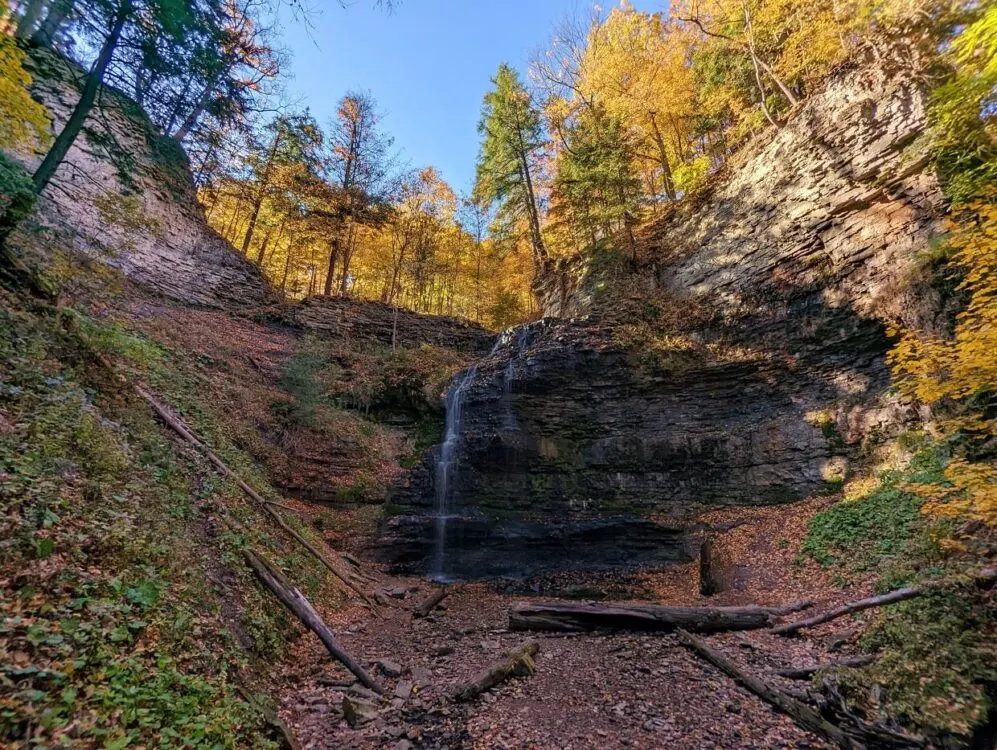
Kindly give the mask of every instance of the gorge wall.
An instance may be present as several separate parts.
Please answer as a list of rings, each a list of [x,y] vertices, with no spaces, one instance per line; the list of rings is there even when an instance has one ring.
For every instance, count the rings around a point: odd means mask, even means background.
[[[169,297],[191,304],[230,309],[256,309],[277,300],[256,267],[207,226],[182,147],[158,132],[141,109],[125,95],[105,87],[95,108],[46,191],[36,216],[49,233],[49,239],[121,270],[127,277]],[[79,96],[73,64],[53,53],[35,49],[27,64],[33,79],[31,93],[49,109],[56,133],[68,118]],[[11,155],[32,172],[41,161],[42,153],[23,153]]]
[[[539,568],[662,563],[688,555],[683,529],[692,513],[707,506],[783,502],[836,487],[868,442],[889,434],[917,415],[888,395],[887,322],[914,317],[928,323],[937,312],[931,294],[906,282],[937,227],[943,204],[938,185],[912,146],[924,128],[926,99],[914,67],[901,58],[838,73],[794,113],[786,125],[742,149],[713,187],[642,230],[636,259],[599,252],[553,264],[540,284],[547,319],[507,333],[464,388],[456,473],[449,477],[456,505],[444,528],[447,576],[524,574]],[[384,525],[382,554],[401,569],[426,570],[441,537],[435,514],[437,450],[393,492],[393,514]]]

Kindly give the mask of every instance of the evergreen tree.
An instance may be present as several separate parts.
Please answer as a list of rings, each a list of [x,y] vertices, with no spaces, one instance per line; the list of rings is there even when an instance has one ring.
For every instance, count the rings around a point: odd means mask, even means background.
[[[477,163],[475,195],[488,204],[498,202],[497,220],[507,230],[513,230],[520,221],[526,220],[535,261],[541,263],[548,257],[541,231],[541,217],[535,179],[537,155],[545,143],[540,114],[516,72],[506,64],[501,64],[493,80],[494,88],[485,95],[482,113],[478,129],[483,138]]]

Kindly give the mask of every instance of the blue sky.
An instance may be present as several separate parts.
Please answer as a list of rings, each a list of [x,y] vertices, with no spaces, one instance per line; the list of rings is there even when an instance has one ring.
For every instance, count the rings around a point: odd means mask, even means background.
[[[556,23],[565,15],[590,6],[579,0],[403,0],[391,15],[375,8],[373,0],[355,0],[344,11],[331,0],[325,0],[308,33],[295,23],[286,25],[282,42],[293,53],[292,78],[286,85],[292,100],[308,107],[324,126],[329,120],[340,97],[349,89],[370,89],[384,114],[384,125],[407,161],[414,167],[433,164],[457,191],[471,187],[478,144],[476,128],[482,98],[499,63],[506,61],[525,73],[530,54],[545,43]],[[642,10],[660,10],[665,0],[638,0],[632,4]]]

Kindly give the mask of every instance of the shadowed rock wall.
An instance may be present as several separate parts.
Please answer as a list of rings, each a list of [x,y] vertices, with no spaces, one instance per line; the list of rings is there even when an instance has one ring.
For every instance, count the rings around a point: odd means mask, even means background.
[[[837,486],[864,442],[889,433],[917,415],[888,396],[886,321],[934,316],[933,300],[903,283],[936,229],[943,202],[936,182],[909,148],[925,126],[925,97],[910,68],[880,66],[842,72],[803,105],[787,125],[737,155],[715,187],[642,230],[636,270],[629,258],[588,257],[554,263],[539,288],[549,319],[506,334],[466,389],[456,486],[460,517],[447,524],[448,574],[475,577],[571,565],[657,564],[685,556],[681,519],[706,506],[783,502]],[[384,525],[384,555],[404,569],[425,569],[433,546],[434,454],[393,493],[394,514]],[[620,334],[638,318],[669,317],[680,346],[651,353]]]

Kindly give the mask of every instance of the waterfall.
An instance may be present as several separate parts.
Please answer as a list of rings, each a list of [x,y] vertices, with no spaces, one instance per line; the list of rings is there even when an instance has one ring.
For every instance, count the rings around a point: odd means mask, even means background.
[[[477,372],[477,364],[458,375],[456,380],[447,393],[445,401],[445,431],[439,459],[436,466],[435,485],[436,502],[435,517],[436,535],[434,560],[432,575],[434,580],[443,581],[447,580],[445,567],[446,531],[448,522],[454,515],[455,506],[452,482],[456,476],[458,465],[458,453],[461,429],[461,415],[465,391],[474,380]]]
[[[446,539],[448,522],[457,517],[454,486],[459,467],[459,453],[462,424],[462,413],[466,393],[477,377],[478,363],[456,376],[445,397],[445,431],[439,459],[435,468],[435,546],[431,578],[442,583],[451,580],[446,568]],[[516,374],[516,359],[522,359],[526,342],[527,326],[521,326],[516,339],[516,353],[510,353],[510,359],[502,374],[503,384],[503,413],[507,428],[517,426],[511,407],[511,384]],[[512,344],[514,327],[500,335],[485,359],[492,356],[503,346]]]

